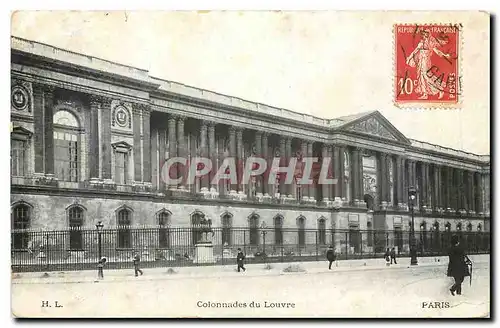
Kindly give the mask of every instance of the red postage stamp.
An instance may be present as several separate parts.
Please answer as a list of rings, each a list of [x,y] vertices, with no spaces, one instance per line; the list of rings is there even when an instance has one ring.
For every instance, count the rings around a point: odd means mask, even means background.
[[[460,49],[460,35],[461,28],[460,24],[424,24],[420,25],[402,24],[396,24],[394,28],[395,46],[395,77],[394,81],[395,103],[398,107],[457,107],[461,100]]]

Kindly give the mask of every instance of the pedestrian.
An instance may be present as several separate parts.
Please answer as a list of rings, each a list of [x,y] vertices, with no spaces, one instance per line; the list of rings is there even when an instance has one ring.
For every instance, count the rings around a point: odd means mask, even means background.
[[[331,270],[332,263],[336,260],[334,250],[332,246],[329,246],[328,251],[326,253],[327,260],[329,261],[329,270]]]
[[[243,271],[247,271],[246,270],[244,267],[244,262],[245,256],[242,251],[241,248],[238,248],[237,261],[237,271],[240,272],[240,269],[243,269]]]
[[[390,266],[391,262],[390,264],[390,252],[389,248],[387,248],[385,253],[384,256],[384,257],[386,261],[386,266]]]
[[[472,263],[468,257],[466,256],[464,251],[460,244],[459,239],[457,235],[453,235],[451,239],[451,247],[449,251],[449,261],[447,273],[447,276],[454,278],[454,283],[450,289],[451,294],[455,297],[455,292],[460,296],[462,291],[461,286],[465,276],[470,276],[469,268],[469,264]]]
[[[98,267],[98,279],[102,280],[104,278],[103,276],[103,272],[104,264],[106,263],[106,259],[107,258],[103,257],[98,261],[97,269]]]
[[[394,246],[391,250],[390,255],[390,259],[391,265],[394,260],[394,264],[397,264],[396,259],[396,253],[395,248]]]
[[[136,253],[135,251],[134,255],[133,260],[135,275],[137,277],[139,272],[140,273],[142,277],[143,274],[143,271],[141,270],[139,266],[140,264],[140,257],[137,251]]]

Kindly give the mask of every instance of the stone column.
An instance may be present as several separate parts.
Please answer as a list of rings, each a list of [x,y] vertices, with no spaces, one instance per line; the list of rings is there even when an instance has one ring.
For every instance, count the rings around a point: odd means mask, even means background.
[[[459,170],[455,168],[453,168],[452,182],[453,200],[453,208],[457,211],[461,209],[461,204],[460,183]]]
[[[360,201],[359,206],[361,207],[365,207],[366,203],[364,201],[364,181],[363,154],[363,149],[359,148],[358,149],[358,164],[359,178],[357,182],[358,184],[358,196]]]
[[[236,160],[237,166],[238,182],[237,191],[239,194],[243,194],[242,175],[243,167],[244,163],[243,152],[243,141],[242,139],[243,129],[239,128],[236,131],[237,162]]]
[[[351,178],[352,184],[351,183],[352,188],[353,202],[354,205],[358,205],[360,201],[359,192],[359,181],[360,177],[359,172],[359,149],[357,148],[353,148],[351,152],[352,166],[352,180]]]
[[[468,171],[469,191],[469,210],[471,214],[475,214],[476,210],[475,194],[476,186],[475,188],[474,177],[474,172],[470,171]]]
[[[163,192],[166,188],[166,180],[168,176],[174,179],[178,178],[174,173],[174,166],[171,166],[169,171],[163,169],[164,165],[165,165],[168,158],[166,158],[166,130],[162,127],[158,132],[158,139],[159,159],[158,157],[159,163],[159,169],[160,175],[159,190]],[[167,188],[177,189],[177,184],[169,184]],[[169,158],[177,155],[171,155],[169,150]]]
[[[207,139],[208,129],[207,122],[201,119],[200,124],[200,154],[202,158],[208,158],[208,144]],[[201,181],[201,186],[200,191],[205,193],[209,191],[209,176],[210,175],[206,174],[201,177],[200,183]]]
[[[54,101],[54,87],[48,86],[44,86],[44,91],[43,95],[44,103],[44,119],[45,129],[44,133],[45,141],[44,139],[45,149],[45,174],[49,176],[54,176],[54,142],[53,123],[53,119],[54,111],[53,113]],[[79,172],[77,176],[80,176]]]
[[[270,161],[269,156],[268,133],[264,132],[263,134],[262,132],[262,155],[265,160],[266,160],[267,164],[267,168],[265,172],[263,177],[264,177],[263,181],[262,186],[263,193],[265,197],[270,197],[269,192],[270,188],[268,180],[269,178],[269,172],[272,161]]]
[[[303,160],[306,157],[308,157],[308,144],[306,140],[302,140],[301,143],[301,154]],[[309,185],[303,185],[305,184],[301,185],[302,195],[303,202],[304,201],[308,201],[309,199]]]
[[[111,161],[112,157],[111,134],[111,105],[112,99],[110,98],[104,97],[102,98],[101,117],[101,135],[102,141],[101,145],[102,147],[101,151],[102,155],[102,178],[105,180],[111,180],[112,178]]]
[[[453,172],[451,167],[446,167],[446,201],[447,211],[451,212],[452,211],[454,210],[454,205],[452,201],[453,178]]]
[[[438,165],[434,165],[434,170],[433,175],[434,181],[433,196],[434,194],[433,200],[433,204],[432,204],[435,211],[439,211],[440,207],[440,178],[440,166]]]
[[[329,195],[329,189],[330,185],[326,184],[322,184],[321,186],[322,190],[322,201],[328,204],[329,200],[330,200]],[[323,143],[322,146],[322,162],[327,161],[325,160],[329,157],[328,152],[328,148],[329,148],[327,144]],[[320,167],[323,167],[323,163],[322,166]]]
[[[177,141],[176,124],[177,118],[171,114],[168,118],[168,130],[169,152],[169,158],[177,157]],[[177,165],[170,166],[170,176],[174,179],[178,177],[177,169]],[[162,167],[164,164],[161,159],[162,154],[160,153],[160,161],[159,172],[162,172]],[[177,185],[170,184],[168,189],[177,189]],[[160,150],[161,152],[161,137],[160,140]],[[164,174],[169,174],[169,172],[164,172]],[[160,181],[160,187],[162,184]],[[160,134],[161,136],[161,129]],[[161,176],[160,179],[161,181]]]
[[[99,124],[98,119],[100,106],[102,101],[102,97],[91,95],[90,98],[90,120],[89,143],[89,153],[88,157],[89,167],[89,175],[90,179],[99,179],[99,159],[100,155],[99,138]]]
[[[397,156],[396,159],[396,174],[395,193],[396,195],[395,200],[396,200],[395,204],[399,209],[403,208],[403,202],[404,204],[403,197],[403,166],[402,168],[403,162],[401,156]]]
[[[460,189],[459,187],[460,193],[460,198],[461,202],[460,210],[467,212],[469,209],[467,197],[468,193],[467,186],[467,176],[466,171],[460,169],[459,173],[459,177]]]
[[[281,136],[280,137],[279,141],[280,149],[280,167],[284,167],[286,164],[286,141],[285,137]],[[280,176],[279,184],[280,198],[282,198],[286,197],[286,193],[283,175]]]
[[[339,186],[339,196],[343,202],[348,196],[346,190],[346,184],[344,178],[346,168],[345,167],[345,163],[346,147],[344,146],[340,146],[339,149],[338,163],[339,165],[339,177],[340,181]]]
[[[143,181],[146,183],[151,183],[152,179],[151,174],[151,146],[150,142],[151,138],[150,129],[150,114],[151,110],[149,105],[142,106],[143,121],[142,119],[143,131]]]
[[[261,158],[263,158],[262,153],[262,132],[256,130],[255,134],[255,138],[256,152],[255,156]],[[263,195],[263,178],[262,174],[260,174],[255,177],[256,185],[256,197],[260,199]]]
[[[141,121],[142,111],[141,107],[137,104],[133,103],[133,111],[132,109],[133,117],[133,150],[134,172],[134,181],[138,182],[142,182],[142,162],[141,157],[142,159],[141,138]]]
[[[217,167],[217,151],[216,147],[215,128],[215,123],[213,122],[207,122],[208,128],[208,155],[210,159],[212,164],[212,168],[208,176],[209,181],[210,191],[211,193],[215,193],[217,189],[216,184],[212,184],[212,181],[218,168]]]
[[[292,142],[292,138],[288,137],[286,139],[286,165],[288,166],[290,163],[292,156],[292,145],[291,147]],[[292,183],[284,185],[286,186],[287,194],[287,198],[294,198],[293,194],[293,188],[294,186],[293,181],[292,179]]]
[[[327,155],[330,160],[329,167],[328,167],[330,174],[330,178],[335,179],[334,166],[333,147],[334,146],[330,145],[328,147]],[[330,201],[333,201],[335,196],[335,184],[331,184],[333,185],[328,185],[328,197]]]
[[[387,193],[388,185],[388,175],[387,158],[387,154],[383,153],[379,153],[379,159],[378,164],[379,162],[380,181],[379,183],[380,189],[380,204],[383,210],[384,208],[385,210],[388,204],[388,197],[387,199],[388,191]]]
[[[151,180],[153,188],[157,190],[159,189],[159,185],[158,181],[160,175],[160,180],[161,178],[161,167],[159,166],[158,147],[158,130],[156,127],[152,127],[151,130],[151,137],[150,141],[151,147],[151,157],[150,155],[151,171],[152,178]]]
[[[178,157],[187,158],[186,140],[185,137],[184,129],[185,117],[179,116],[177,119],[177,151]],[[178,187],[178,189],[182,190],[186,190],[185,184],[187,176],[188,168],[186,167],[182,167],[182,174],[178,168],[177,175],[180,179],[181,175],[182,175],[182,179]],[[181,166],[178,167],[181,168]]]
[[[476,213],[481,214],[485,213],[484,212],[483,201],[483,184],[482,177],[481,173],[477,172],[475,172],[476,184]]]
[[[316,203],[316,192],[315,188],[314,179],[312,179],[312,181],[308,189],[310,190],[308,191],[309,197],[309,201],[312,203]],[[308,157],[313,157],[313,142],[308,142],[308,149],[307,154],[308,152]]]
[[[45,128],[44,119],[45,114],[44,107],[44,86],[40,84],[33,83],[33,96],[34,110],[33,114],[34,124],[34,131],[33,135],[34,145],[34,170],[35,174],[43,175],[45,173],[44,144],[44,132]]]
[[[338,183],[333,186],[334,190],[334,200],[339,203],[342,199],[342,191],[343,173],[340,168],[341,166],[340,160],[341,158],[340,149],[341,148],[336,145],[334,146],[333,147],[333,176],[336,180],[337,178],[337,182]]]
[[[422,162],[421,163],[421,171],[422,197],[422,206],[424,210],[426,210],[430,207],[429,200],[429,190],[428,186],[429,182],[429,167],[428,163]]]
[[[405,210],[408,205],[408,183],[409,178],[407,176],[408,169],[407,168],[407,160],[403,157],[401,157],[402,178],[401,186],[403,207]]]
[[[234,159],[236,164],[238,164],[237,162],[236,141],[236,128],[232,126],[230,127],[229,128],[229,156]],[[230,189],[231,194],[237,193],[238,187],[237,183],[234,183],[234,181],[231,181],[231,191]]]

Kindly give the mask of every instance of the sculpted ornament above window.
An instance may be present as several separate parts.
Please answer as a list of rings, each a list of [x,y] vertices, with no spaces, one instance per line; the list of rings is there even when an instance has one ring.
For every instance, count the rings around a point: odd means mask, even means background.
[[[112,126],[117,126],[121,128],[126,128],[130,129],[131,127],[131,117],[129,109],[122,105],[119,105],[114,108],[112,118]]]
[[[22,86],[18,85],[14,85],[12,89],[11,102],[12,106],[17,110],[22,111],[28,109],[29,109],[29,105],[30,99],[28,91]]]
[[[372,117],[364,121],[359,122],[348,128],[350,130],[369,134],[378,136],[384,138],[394,140],[398,139],[386,128],[377,120]]]

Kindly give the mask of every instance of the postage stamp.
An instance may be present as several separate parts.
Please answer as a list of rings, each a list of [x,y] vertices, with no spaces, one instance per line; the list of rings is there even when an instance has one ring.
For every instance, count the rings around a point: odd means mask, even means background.
[[[394,28],[395,46],[395,72],[394,85],[395,103],[397,107],[444,108],[458,108],[461,102],[460,47],[460,24],[413,24],[396,24]]]

